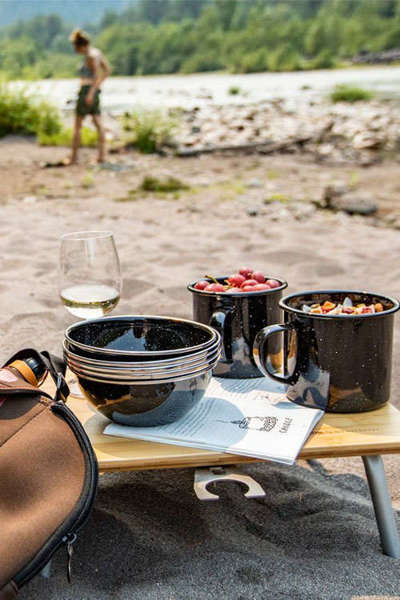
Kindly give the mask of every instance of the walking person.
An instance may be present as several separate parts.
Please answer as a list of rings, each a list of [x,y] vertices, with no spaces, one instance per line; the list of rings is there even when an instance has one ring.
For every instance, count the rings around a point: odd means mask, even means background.
[[[98,162],[104,162],[105,156],[105,134],[101,119],[100,98],[101,84],[109,75],[111,71],[110,67],[102,52],[98,49],[91,46],[89,35],[80,29],[76,29],[71,33],[70,40],[74,47],[76,53],[84,55],[83,62],[79,70],[80,78],[80,88],[77,101],[75,119],[72,147],[72,152],[69,164],[77,164],[79,146],[80,146],[82,124],[85,116],[91,115],[98,134]]]

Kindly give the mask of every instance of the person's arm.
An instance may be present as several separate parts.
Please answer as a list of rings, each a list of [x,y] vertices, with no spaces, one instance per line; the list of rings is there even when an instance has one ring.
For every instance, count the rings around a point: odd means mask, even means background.
[[[90,57],[87,58],[89,67],[90,67],[94,74],[94,81],[90,88],[86,97],[86,101],[89,105],[93,103],[95,91],[100,88],[102,82],[111,74],[111,69],[108,62],[102,54],[100,58]]]

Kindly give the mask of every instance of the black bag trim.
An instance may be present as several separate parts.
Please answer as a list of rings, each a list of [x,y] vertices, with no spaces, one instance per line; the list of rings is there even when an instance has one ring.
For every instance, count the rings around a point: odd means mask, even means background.
[[[58,549],[69,542],[72,536],[76,535],[87,521],[97,492],[98,476],[98,467],[97,460],[89,439],[81,423],[70,409],[60,399],[50,407],[52,412],[67,423],[75,436],[82,450],[85,463],[85,479],[80,497],[73,510],[64,522],[56,529],[32,560],[23,567],[11,580],[17,588],[21,588],[44,568]],[[33,349],[27,349],[13,355],[4,366],[15,360],[34,355],[39,360],[43,361],[56,383],[60,383],[60,374],[65,385],[63,392],[69,389],[63,378],[65,371],[65,365],[62,360],[46,352],[40,353]],[[37,389],[27,390],[19,390],[14,388],[14,390],[2,390],[2,395],[20,394],[33,395],[42,395],[51,399],[50,395]]]

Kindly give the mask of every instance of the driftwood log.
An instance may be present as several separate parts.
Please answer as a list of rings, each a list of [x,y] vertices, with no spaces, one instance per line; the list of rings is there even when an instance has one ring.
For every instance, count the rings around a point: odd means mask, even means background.
[[[254,152],[262,154],[269,154],[281,151],[295,145],[301,146],[306,143],[312,140],[312,136],[304,136],[286,140],[282,142],[273,142],[270,140],[262,142],[243,144],[220,146],[208,146],[197,148],[177,148],[175,151],[170,148],[171,154],[182,158],[198,156],[202,154],[208,154],[220,152],[246,152],[250,153]],[[128,143],[109,148],[109,153],[116,154],[135,148],[134,144]],[[161,148],[158,151],[159,154],[165,154],[165,149]]]
[[[197,148],[185,149],[181,148],[176,151],[176,156],[181,157],[194,157],[203,154],[207,154],[219,152],[255,152],[263,154],[269,154],[275,152],[284,150],[294,145],[302,145],[309,141],[313,138],[311,136],[303,137],[305,136],[279,142],[275,143],[271,141],[259,142],[246,144],[223,146],[210,146]]]

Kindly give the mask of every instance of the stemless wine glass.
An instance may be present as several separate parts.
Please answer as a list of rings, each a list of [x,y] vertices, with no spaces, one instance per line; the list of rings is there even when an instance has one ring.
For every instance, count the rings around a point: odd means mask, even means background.
[[[83,231],[66,234],[61,237],[59,272],[59,293],[63,304],[70,313],[80,318],[84,319],[101,317],[114,309],[120,298],[122,284],[119,260],[112,232],[106,231]]]

